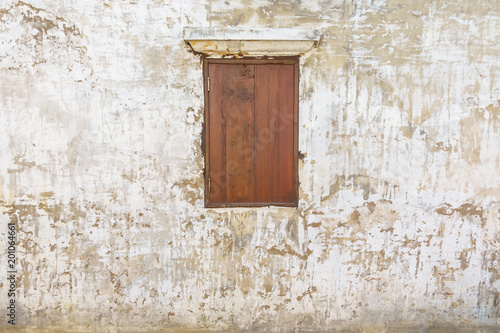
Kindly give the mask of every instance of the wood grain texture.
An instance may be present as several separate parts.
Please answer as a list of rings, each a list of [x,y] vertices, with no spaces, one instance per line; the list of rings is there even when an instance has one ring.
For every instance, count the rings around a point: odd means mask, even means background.
[[[225,75],[226,83],[224,92],[226,100],[226,108],[224,108],[225,115],[227,120],[226,125],[226,175],[227,179],[226,190],[227,201],[236,203],[251,202],[255,201],[254,192],[254,128],[254,104],[255,100],[254,87],[254,65],[226,65]]]
[[[256,184],[258,197],[261,201],[272,202],[290,202],[293,191],[293,65],[271,64],[257,66],[256,77],[256,123],[258,128],[256,146],[256,175],[259,180]]]
[[[296,185],[296,126],[296,65],[287,58],[286,61],[230,61],[215,60],[209,63],[208,70],[210,85],[208,113],[209,143],[207,150],[209,174],[211,181],[208,206],[288,205],[296,205]]]
[[[294,74],[294,65],[274,65],[279,67],[278,73],[279,87],[276,92],[279,105],[278,112],[278,126],[279,130],[278,145],[278,150],[279,158],[277,175],[279,184],[277,196],[277,201],[288,202],[293,202],[294,198],[294,186],[293,182],[294,160]]]
[[[213,203],[222,203],[226,202],[226,145],[226,121],[224,109],[228,108],[224,92],[226,81],[226,75],[225,67],[218,64],[209,64],[210,103],[209,126],[209,174],[210,182],[209,201]]]

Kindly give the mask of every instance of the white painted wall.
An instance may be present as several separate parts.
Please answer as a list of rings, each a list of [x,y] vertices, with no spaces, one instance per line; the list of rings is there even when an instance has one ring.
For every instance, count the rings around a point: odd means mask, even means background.
[[[17,327],[69,331],[152,331],[159,328],[256,329],[280,331],[352,328],[355,332],[388,332],[406,329],[490,327],[491,333],[500,327],[500,43],[500,5],[496,0],[440,1],[377,0],[373,1],[236,1],[194,0],[176,1],[0,0],[0,222],[0,249],[7,249],[7,223],[17,223]],[[300,203],[298,208],[208,209],[203,208],[203,160],[200,141],[203,118],[202,70],[200,60],[183,41],[183,27],[204,27],[320,29],[322,36],[317,50],[301,61],[300,104]],[[0,305],[5,311],[9,297],[7,250],[0,260]],[[4,316],[0,328],[10,327]]]

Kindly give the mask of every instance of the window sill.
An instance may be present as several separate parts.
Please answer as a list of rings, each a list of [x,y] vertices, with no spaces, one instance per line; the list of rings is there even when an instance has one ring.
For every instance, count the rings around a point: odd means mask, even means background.
[[[236,29],[214,28],[184,28],[184,39],[191,47],[195,52],[204,54],[210,56],[224,56],[228,55],[257,57],[258,56],[300,56],[305,55],[311,52],[316,48],[320,38],[320,31],[316,29]]]
[[[299,205],[296,203],[229,203],[221,204],[207,203],[206,205],[205,203],[205,208],[241,208],[262,207],[284,207],[295,208]]]

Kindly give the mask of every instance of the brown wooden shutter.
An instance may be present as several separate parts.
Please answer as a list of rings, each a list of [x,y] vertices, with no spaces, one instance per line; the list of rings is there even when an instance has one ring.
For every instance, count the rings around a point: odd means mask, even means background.
[[[295,63],[269,63],[225,62],[220,60],[208,63],[206,69],[208,89],[207,126],[207,165],[208,173],[206,206],[254,206],[274,204],[281,205],[296,205],[297,190],[296,173],[296,88],[297,73]]]

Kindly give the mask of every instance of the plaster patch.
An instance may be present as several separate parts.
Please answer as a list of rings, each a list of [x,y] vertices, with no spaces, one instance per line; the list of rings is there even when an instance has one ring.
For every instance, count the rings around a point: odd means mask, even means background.
[[[500,293],[500,279],[492,283],[492,285],[497,291],[498,292]]]

